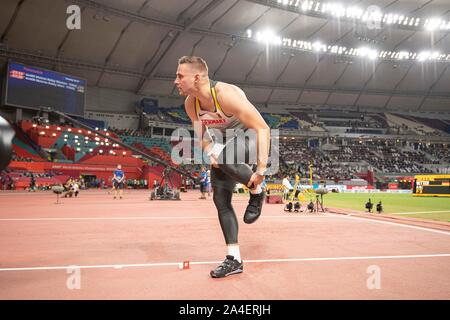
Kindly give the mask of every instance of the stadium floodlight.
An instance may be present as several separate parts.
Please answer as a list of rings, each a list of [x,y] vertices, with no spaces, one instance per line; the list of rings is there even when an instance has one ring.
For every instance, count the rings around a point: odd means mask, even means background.
[[[370,59],[370,60],[374,60],[378,58],[379,54],[378,51],[375,50],[370,48],[364,47],[363,47],[356,50],[356,54],[361,57],[366,57]]]
[[[266,31],[258,32],[256,34],[256,40],[259,42],[265,43],[266,45],[270,44],[275,45],[281,45],[282,43],[281,37],[277,36],[272,30],[268,29],[264,30]]]
[[[361,8],[354,5],[347,6],[336,2],[323,2],[311,0],[265,0],[253,1],[262,3],[261,4],[283,9],[292,12],[301,12],[306,15],[325,18],[344,18],[348,20],[358,20],[362,22],[372,21],[377,22],[381,22],[390,27],[393,26],[406,27],[410,29],[422,29],[428,31],[442,30],[443,31],[450,30],[450,21],[445,21],[441,19],[434,18],[422,19],[416,17],[412,17],[396,12],[382,12],[381,9],[373,5],[371,5],[366,8]],[[312,14],[308,12],[313,11]]]
[[[387,14],[387,15],[383,21],[387,23],[388,25],[393,23],[393,15],[391,14]]]
[[[326,52],[327,49],[326,46],[319,41],[317,41],[313,43],[312,46],[314,50],[314,51],[319,52],[321,51]]]
[[[264,32],[256,32],[256,38],[251,39],[264,43],[267,45],[281,45],[287,48],[291,48],[295,50],[304,51],[312,53],[323,53],[333,55],[356,56],[365,57],[371,60],[379,58],[387,60],[404,60],[435,61],[446,62],[450,61],[450,53],[431,52],[429,50],[419,53],[404,51],[382,51],[375,48],[371,49],[367,48],[351,48],[335,45],[329,45],[317,40],[313,42],[299,40],[299,39],[294,40],[289,38],[282,38],[270,31],[266,31]],[[430,53],[427,57],[426,52]]]
[[[431,61],[432,60],[436,60],[441,56],[440,52],[432,52],[430,56]]]
[[[427,19],[425,22],[425,29],[428,31],[434,31],[439,28],[440,24],[441,26],[443,22],[441,19],[437,18],[430,18],[432,19]]]
[[[350,7],[346,10],[346,14],[348,18],[350,18],[361,19],[361,18],[363,14],[363,10],[361,8],[357,7]]]
[[[362,47],[356,50],[358,50],[358,55],[364,57],[366,57],[369,51],[370,50],[366,47]]]
[[[441,27],[442,30],[450,30],[450,21],[444,22],[446,21],[442,22]]]
[[[312,9],[313,3],[313,1],[311,1],[305,0],[307,1],[303,1],[301,7],[302,11],[306,12]]]
[[[401,51],[403,52],[399,52],[398,55],[398,59],[400,60],[407,59],[410,55],[410,53],[406,51]]]
[[[376,50],[370,50],[368,54],[368,58],[371,60],[376,60],[378,58],[379,54]]]
[[[424,51],[418,54],[418,60],[422,62],[423,61],[427,60],[430,56],[430,52],[428,51]]]

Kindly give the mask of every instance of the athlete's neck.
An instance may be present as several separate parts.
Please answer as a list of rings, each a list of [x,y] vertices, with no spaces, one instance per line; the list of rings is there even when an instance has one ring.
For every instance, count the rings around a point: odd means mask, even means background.
[[[211,93],[210,85],[210,81],[208,80],[199,88],[198,92],[193,95],[198,98],[202,109],[207,110],[213,110],[215,109],[214,100]]]

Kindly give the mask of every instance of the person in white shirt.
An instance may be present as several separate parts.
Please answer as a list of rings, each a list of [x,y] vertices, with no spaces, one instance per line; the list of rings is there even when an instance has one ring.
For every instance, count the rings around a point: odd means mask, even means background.
[[[80,189],[78,183],[76,182],[74,182],[72,186],[72,189],[75,196],[76,197],[78,196],[79,190]]]
[[[289,175],[286,175],[282,181],[283,189],[283,199],[288,201],[289,193],[292,192],[293,188],[289,180]]]

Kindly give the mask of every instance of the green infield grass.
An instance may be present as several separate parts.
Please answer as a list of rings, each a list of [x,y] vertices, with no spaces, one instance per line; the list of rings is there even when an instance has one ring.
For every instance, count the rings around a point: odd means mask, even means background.
[[[450,222],[450,198],[442,197],[415,197],[411,194],[379,193],[329,193],[324,196],[324,207],[330,207],[366,211],[365,204],[369,198],[374,205],[373,212],[376,212],[376,204],[381,200],[383,208],[383,213],[426,219],[436,220]],[[307,202],[311,199],[314,201],[315,197],[305,194]]]

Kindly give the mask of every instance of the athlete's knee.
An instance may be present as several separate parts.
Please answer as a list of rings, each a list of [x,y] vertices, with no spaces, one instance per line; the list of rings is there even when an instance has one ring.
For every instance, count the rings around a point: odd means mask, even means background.
[[[233,191],[224,190],[220,190],[214,189],[213,196],[213,200],[215,205],[219,212],[219,213],[223,211],[232,210],[231,197],[230,193]]]
[[[219,194],[219,192],[214,192],[213,196],[213,200],[216,207],[216,208],[220,210],[220,209],[227,208],[231,205],[231,201],[227,201],[226,197],[222,194]]]

